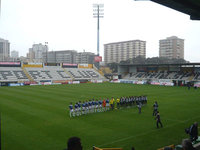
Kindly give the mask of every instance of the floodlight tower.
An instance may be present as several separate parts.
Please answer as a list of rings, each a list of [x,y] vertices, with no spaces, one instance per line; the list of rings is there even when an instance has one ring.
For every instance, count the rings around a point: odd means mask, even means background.
[[[1,0],[0,1],[0,19],[1,17]]]
[[[93,12],[93,17],[96,18],[97,18],[97,54],[99,57],[99,19],[102,18],[103,18],[104,12],[103,14],[104,8],[103,10],[104,4],[93,4],[93,9],[94,7]]]
[[[1,15],[1,0],[0,1],[0,17]]]

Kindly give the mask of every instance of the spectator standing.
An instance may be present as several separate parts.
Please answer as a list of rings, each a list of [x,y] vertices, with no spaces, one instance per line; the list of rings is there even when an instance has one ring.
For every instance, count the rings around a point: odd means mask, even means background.
[[[67,149],[64,150],[82,150],[82,147],[80,138],[76,137],[72,137],[68,139],[67,145]]]
[[[198,124],[196,121],[194,124],[193,123],[189,129],[190,140],[192,141],[192,142],[197,140],[198,138]]]
[[[184,139],[182,142],[182,144],[183,150],[196,150],[198,149],[194,148],[190,140],[188,139]]]
[[[168,147],[168,146],[163,149],[165,150],[173,150],[173,148],[172,147]]]

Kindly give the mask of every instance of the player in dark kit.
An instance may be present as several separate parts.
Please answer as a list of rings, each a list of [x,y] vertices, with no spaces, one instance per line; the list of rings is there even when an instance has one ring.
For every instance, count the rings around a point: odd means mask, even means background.
[[[157,111],[156,118],[155,117],[156,121],[157,128],[159,128],[159,123],[161,126],[162,127],[163,127],[162,123],[161,123],[159,111]]]
[[[136,106],[138,106],[139,114],[141,114],[142,103],[140,103]]]
[[[74,110],[75,116],[79,116],[78,107],[78,103],[75,103],[74,108],[76,109]]]
[[[153,106],[153,110],[154,108],[153,112],[153,116],[157,116],[156,115],[158,111],[158,104],[156,100]]]

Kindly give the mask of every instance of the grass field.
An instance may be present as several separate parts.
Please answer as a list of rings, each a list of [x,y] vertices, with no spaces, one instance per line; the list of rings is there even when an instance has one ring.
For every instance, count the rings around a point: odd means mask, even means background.
[[[65,148],[67,139],[72,136],[77,136],[81,138],[82,144],[84,150],[92,150],[92,146],[103,147],[121,147],[125,150],[130,150],[133,145],[138,150],[154,150],[163,146],[173,144],[180,144],[182,139],[189,137],[183,130],[188,127],[195,121],[200,122],[200,89],[196,90],[193,89],[189,90],[185,87],[168,87],[145,85],[121,84],[104,83],[102,84],[91,84],[68,85],[34,86],[12,87],[0,87],[0,105],[2,129],[1,130],[2,150],[61,150]],[[107,97],[132,96],[148,95],[148,104],[142,108],[142,114],[138,114],[137,108],[133,108],[117,110],[101,113],[92,114],[74,118],[69,118],[68,104],[72,101],[76,102],[80,100],[87,100],[93,98]],[[155,100],[158,101],[161,118],[164,128],[156,129],[156,123],[152,114],[152,106]]]

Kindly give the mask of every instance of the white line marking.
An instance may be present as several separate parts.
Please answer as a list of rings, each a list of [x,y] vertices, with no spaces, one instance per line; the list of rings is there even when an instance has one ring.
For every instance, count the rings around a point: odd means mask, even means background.
[[[154,130],[150,130],[150,131],[139,134],[132,136],[126,137],[121,139],[115,140],[115,141],[103,144],[96,146],[99,147],[106,146],[111,144],[119,142],[124,141],[128,139],[135,138],[136,137],[145,135],[156,131],[160,131],[157,129],[152,129]],[[164,127],[164,129],[167,128],[172,127],[178,124],[184,123],[191,120],[195,119],[200,118],[200,115],[199,117],[195,117],[190,119],[188,119],[184,121],[179,121],[181,120],[177,121],[178,122]],[[88,148],[88,150],[90,149],[92,148]]]

